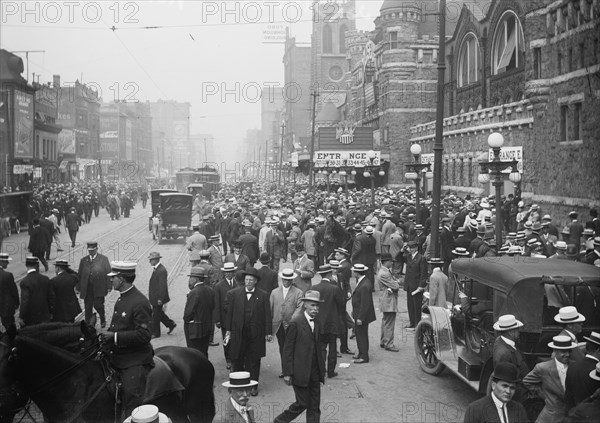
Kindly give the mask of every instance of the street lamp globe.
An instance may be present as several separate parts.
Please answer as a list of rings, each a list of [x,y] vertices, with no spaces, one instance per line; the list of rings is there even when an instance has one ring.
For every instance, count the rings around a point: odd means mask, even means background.
[[[384,175],[385,177],[385,172],[384,170],[380,170],[379,172],[379,176],[383,177]]]
[[[337,170],[333,169],[331,172],[332,176],[334,174],[337,174]]]
[[[425,174],[425,177],[430,180],[433,179],[434,175],[435,174],[431,171],[427,171]]]
[[[481,173],[478,175],[478,179],[479,183],[484,184],[489,183],[490,179],[490,177],[489,173]]]
[[[376,153],[374,150],[369,150],[366,155],[367,155],[367,158],[371,160],[375,159],[377,154]]]
[[[509,180],[514,183],[517,183],[521,181],[521,176],[520,172],[516,171],[514,171],[509,174]]]
[[[410,151],[413,156],[417,156],[421,154],[422,149],[420,145],[415,143],[416,144],[412,144],[410,148]]]
[[[502,134],[497,132],[493,132],[495,133],[490,134],[488,138],[488,145],[492,148],[501,148],[504,143],[504,138]]]
[[[369,171],[365,171],[363,174],[364,177],[366,178],[370,178],[371,175]]]
[[[356,176],[357,175],[357,171],[353,169],[351,172],[351,174],[352,176]]]
[[[340,176],[346,176],[347,174],[345,170],[340,170],[339,173]]]
[[[325,169],[321,172],[325,175],[329,174],[327,173],[329,172]]]

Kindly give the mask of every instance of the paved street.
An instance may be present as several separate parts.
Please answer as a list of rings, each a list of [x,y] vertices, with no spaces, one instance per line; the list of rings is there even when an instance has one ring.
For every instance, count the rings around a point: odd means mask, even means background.
[[[413,348],[414,334],[403,329],[407,318],[404,292],[399,301],[401,307],[396,324],[396,343],[401,351],[396,353],[379,349],[381,314],[377,311],[378,320],[370,325],[371,363],[364,365],[355,365],[348,354],[338,360],[338,365],[349,366],[336,369],[340,376],[327,380],[322,389],[322,422],[462,422],[466,405],[478,397],[447,370],[437,377],[427,375],[419,369]],[[133,210],[130,218],[112,222],[104,210],[91,224],[82,227],[78,237],[81,241],[98,240],[101,253],[106,254],[110,260],[138,260],[136,285],[142,292],[147,293],[150,273],[150,266],[146,258],[150,251],[159,251],[163,256],[162,261],[169,271],[169,288],[172,301],[168,305],[167,314],[179,324],[172,335],[167,335],[164,326],[161,337],[152,341],[155,348],[166,345],[185,345],[182,320],[182,313],[188,288],[187,284],[189,265],[187,253],[183,248],[183,240],[165,242],[158,246],[147,229],[147,211],[138,206]],[[258,396],[250,399],[256,410],[257,421],[269,422],[294,399],[293,390],[279,379],[280,363],[276,339],[267,346],[267,355],[262,362]],[[228,377],[223,354],[220,331],[216,331],[215,339],[220,345],[209,349],[209,357],[216,369],[215,390],[218,410],[215,421],[221,421],[220,406],[227,398],[227,391],[221,385]],[[67,257],[76,268],[85,248],[85,243],[81,248],[64,252],[61,257]],[[4,247],[26,245],[28,239],[25,233],[8,239]],[[18,252],[9,268],[17,276],[25,270]],[[118,293],[110,292],[106,300],[107,317],[110,318]],[[356,352],[356,343],[350,339],[350,348]],[[374,301],[377,309],[379,293],[375,292]],[[67,235],[63,234],[60,238],[67,244]],[[54,273],[51,266],[49,277]],[[56,255],[53,247],[52,258]]]

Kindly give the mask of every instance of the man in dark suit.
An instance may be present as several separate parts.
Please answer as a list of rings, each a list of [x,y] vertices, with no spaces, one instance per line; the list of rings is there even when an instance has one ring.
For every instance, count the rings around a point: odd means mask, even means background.
[[[46,244],[45,259],[50,261],[50,256],[51,248],[54,232],[54,224],[46,217],[52,214],[48,211],[40,218],[39,223],[46,236],[47,243]]]
[[[589,337],[583,337],[587,340],[586,345],[586,356],[581,360],[570,364],[567,370],[565,385],[565,402],[568,411],[593,394],[596,390],[600,388],[600,381],[594,379],[589,377],[590,372],[593,372],[600,361],[600,333],[592,332]]]
[[[37,257],[26,257],[27,276],[20,282],[21,295],[20,308],[20,326],[51,322],[56,299],[49,278],[39,273],[39,262]]]
[[[58,260],[54,263],[56,272],[56,276],[50,280],[56,299],[52,322],[65,322],[72,323],[81,312],[81,308],[74,289],[78,282],[77,273],[70,268],[68,261],[64,260]]]
[[[222,273],[222,278],[213,288],[215,295],[215,303],[213,319],[217,328],[221,330],[222,335],[222,339],[225,339],[226,332],[225,323],[227,314],[228,306],[226,298],[228,292],[233,289],[239,287],[236,280],[235,275],[237,268],[232,262],[228,262],[226,261],[221,269]],[[223,346],[226,363],[226,367],[229,371],[231,368],[231,361],[229,353],[229,346],[224,344]]]
[[[493,327],[499,334],[494,343],[493,348],[493,365],[495,369],[501,362],[508,362],[516,366],[518,370],[518,378],[521,380],[529,373],[530,369],[523,358],[521,353],[517,348],[516,342],[518,341],[520,334],[520,329],[524,324],[516,319],[514,315],[504,315],[499,317]],[[527,399],[527,389],[521,382],[517,382],[514,398],[517,402],[522,402]]]
[[[205,268],[199,267],[194,267],[190,269],[188,286],[191,289],[187,296],[183,317],[184,323],[184,330],[187,347],[196,349],[202,352],[208,359],[208,349],[211,335],[213,332],[213,314],[215,307],[215,294],[212,288],[206,284],[208,274]]]
[[[230,354],[234,371],[249,371],[253,380],[259,380],[261,358],[266,355],[266,346],[265,341],[272,342],[272,318],[270,309],[269,294],[261,289],[255,288],[259,279],[258,271],[253,268],[248,268],[243,272],[245,286],[233,289],[227,293],[228,308],[225,322],[226,332],[224,343],[230,344]],[[256,396],[258,392],[256,386],[251,389],[251,395]]]
[[[320,331],[320,346],[324,359],[327,363],[327,374],[330,379],[339,375],[335,370],[337,363],[337,337],[340,332],[340,328],[342,313],[345,309],[345,302],[342,292],[332,279],[332,269],[330,264],[325,264],[319,268],[318,272],[321,276],[321,281],[312,287],[312,290],[319,292],[322,301],[317,319],[319,323]]]
[[[160,324],[164,324],[168,329],[168,334],[172,333],[177,324],[164,313],[164,307],[170,300],[167,281],[168,275],[166,268],[160,263],[161,255],[157,252],[151,252],[148,257],[150,264],[154,269],[150,278],[148,292],[148,298],[152,307],[152,338],[157,338],[161,336]]]
[[[354,353],[348,347],[348,329],[354,329],[354,321],[346,309],[346,303],[351,299],[352,295],[350,284],[350,277],[352,276],[351,265],[346,258],[349,257],[346,250],[341,248],[336,250],[335,254],[336,260],[330,260],[330,264],[335,273],[332,276],[333,280],[337,282],[337,285],[342,292],[345,302],[341,312],[342,313],[339,332],[340,346],[340,353],[354,355]],[[342,249],[344,253],[337,251]],[[336,259],[341,256],[341,260]]]
[[[72,207],[70,212],[65,218],[65,225],[68,231],[72,244],[72,248],[75,248],[76,239],[79,228],[83,222],[79,214],[76,213],[76,208]]]
[[[98,312],[103,329],[106,325],[105,309],[104,305],[105,297],[113,287],[107,274],[111,272],[111,266],[107,257],[98,253],[98,242],[87,242],[88,255],[81,258],[78,270],[79,282],[76,291],[80,293],[80,298],[84,299],[85,319],[89,325],[92,315],[93,308]]]
[[[440,232],[440,245],[441,257],[444,261],[443,271],[447,276],[449,266],[451,262],[454,257],[452,253],[454,246],[454,239],[450,227],[451,219],[447,217],[443,217],[441,220],[442,226]]]
[[[268,266],[271,261],[271,256],[267,252],[263,252],[260,257],[261,266],[258,270],[258,274],[259,280],[256,287],[266,292],[270,295],[271,291],[278,287],[278,273],[273,270]]]
[[[288,423],[295,419],[306,409],[306,421],[312,423],[318,423],[320,419],[320,384],[324,383],[325,373],[324,359],[319,349],[320,341],[320,325],[316,318],[319,313],[319,308],[321,301],[319,292],[310,290],[304,294],[304,312],[292,318],[287,331],[283,354],[284,380],[287,385],[292,385],[295,393],[295,402],[274,419],[274,423]]]
[[[406,264],[406,269],[404,283],[404,289],[407,293],[407,303],[409,318],[409,325],[408,329],[414,330],[421,319],[421,310],[423,294],[425,290],[426,282],[428,276],[427,267],[427,263],[425,259],[417,250],[417,244],[414,240],[407,243],[409,250],[405,260]]]
[[[512,399],[516,388],[516,384],[521,380],[518,377],[518,369],[511,363],[503,362],[496,367],[492,375],[492,392],[488,395],[470,404],[465,412],[464,423],[528,423],[529,421],[525,409],[522,404]]]
[[[258,238],[251,233],[251,229],[252,225],[250,221],[243,221],[244,230],[244,234],[241,235],[238,240],[241,246],[240,253],[248,257],[250,266],[254,267],[255,264],[259,257],[259,253]]]
[[[354,364],[363,364],[369,362],[369,349],[368,326],[370,323],[376,320],[372,295],[372,283],[366,275],[368,271],[368,267],[363,264],[355,264],[352,268],[356,278],[357,282],[355,289],[352,295],[352,316],[355,322],[355,332],[358,351],[354,357]]]
[[[14,315],[20,304],[18,291],[15,283],[13,274],[4,270],[7,268],[8,264],[11,259],[7,253],[0,253],[0,320],[5,329],[15,324],[15,320]]]
[[[232,262],[238,269],[245,270],[249,265],[250,267],[250,262],[249,258],[245,255],[241,253],[241,244],[239,240],[236,240],[231,243],[233,249],[233,253],[227,254],[223,261],[226,262]]]
[[[353,246],[351,261],[353,265],[362,264],[366,266],[368,270],[367,271],[366,276],[369,281],[374,281],[374,267],[377,260],[376,247],[376,241],[373,235],[375,229],[371,226],[367,226],[361,234],[356,237]]]
[[[28,249],[33,257],[37,257],[42,264],[44,265],[45,271],[48,271],[49,266],[46,260],[46,251],[49,247],[48,246],[51,242],[51,238],[49,238],[45,230],[40,226],[40,222],[38,218],[33,218],[33,227],[31,231],[28,245]]]

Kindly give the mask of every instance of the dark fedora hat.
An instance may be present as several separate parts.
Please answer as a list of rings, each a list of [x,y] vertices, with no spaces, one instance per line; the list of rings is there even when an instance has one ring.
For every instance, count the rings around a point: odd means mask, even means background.
[[[260,254],[259,261],[263,264],[267,264],[271,261],[271,257],[268,252],[264,252]]]
[[[257,269],[250,267],[249,267],[242,273],[243,277],[247,276],[248,275],[253,276],[258,281],[260,281],[260,277]]]
[[[518,376],[518,368],[514,364],[507,362],[501,362],[497,364],[491,378],[500,380],[511,383],[518,383],[520,380]]]
[[[381,256],[380,260],[382,263],[385,262],[389,261],[393,261],[393,258],[391,254],[389,253],[382,253]]]

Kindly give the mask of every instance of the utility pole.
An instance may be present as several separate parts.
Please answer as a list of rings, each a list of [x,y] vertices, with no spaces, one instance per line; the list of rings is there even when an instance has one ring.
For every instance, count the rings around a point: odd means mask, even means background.
[[[29,53],[45,53],[45,50],[26,50],[22,51],[11,51],[11,53],[24,53],[26,58],[26,67],[27,83],[29,80],[29,65],[28,67],[29,61]]]
[[[283,161],[283,156],[284,142],[285,122],[281,122],[281,136],[280,157],[279,163],[278,182],[278,189],[280,188],[281,184],[281,180]]]
[[[438,230],[440,221],[441,194],[442,172],[443,134],[444,100],[444,89],[445,71],[446,67],[445,62],[445,44],[446,0],[440,0],[439,7],[439,35],[438,58],[437,104],[436,127],[436,135],[433,149],[434,151],[434,167],[433,190],[431,221],[431,241],[433,257],[440,257],[439,232]]]
[[[309,188],[313,188],[313,184],[314,152],[315,136],[316,104],[316,100],[319,95],[316,89],[310,94],[313,98],[312,122],[311,137],[310,151],[309,162]]]
[[[268,140],[265,140],[265,180],[267,180],[268,170]]]

